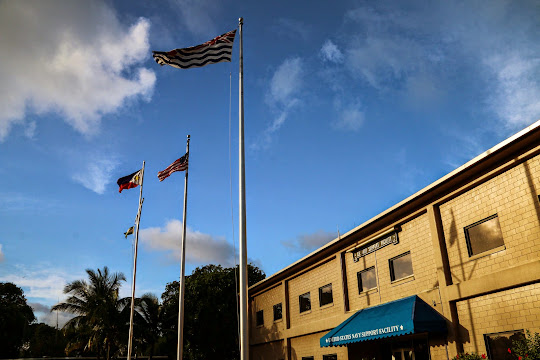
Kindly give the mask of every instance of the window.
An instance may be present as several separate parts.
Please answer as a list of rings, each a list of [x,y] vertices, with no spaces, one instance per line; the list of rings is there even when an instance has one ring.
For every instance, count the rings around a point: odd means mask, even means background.
[[[413,272],[411,256],[409,251],[394,258],[389,260],[390,273],[391,281],[399,280],[408,276],[413,275]]]
[[[273,306],[274,321],[276,321],[282,319],[282,303],[280,303]]]
[[[523,330],[517,330],[513,331],[507,332],[488,334],[484,334],[484,338],[488,355],[489,360],[511,360],[515,359],[515,355],[508,353],[507,349],[512,347],[512,341],[517,340],[523,339],[524,335]]]
[[[261,326],[265,323],[264,322],[263,310],[261,310],[256,312],[256,326]]]
[[[300,313],[311,310],[311,308],[310,293],[308,292],[299,296]]]
[[[504,243],[497,214],[496,214],[464,228],[467,245],[469,256],[473,256],[481,253],[504,245]]]
[[[371,289],[376,288],[377,288],[377,281],[376,276],[375,269],[376,268],[372,267],[365,270],[361,271],[357,273],[359,294],[360,293],[365,292]]]
[[[306,356],[308,357],[303,357],[300,359],[305,360],[314,360],[314,357],[312,356]]]
[[[320,306],[322,306],[333,303],[332,284],[329,284],[319,288],[319,302]]]
[[[337,354],[329,354],[327,355],[323,355],[323,360],[337,360]]]

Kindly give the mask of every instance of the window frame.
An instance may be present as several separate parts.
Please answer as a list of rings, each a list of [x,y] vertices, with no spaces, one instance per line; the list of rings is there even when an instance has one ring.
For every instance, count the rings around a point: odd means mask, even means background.
[[[503,331],[504,332],[487,333],[483,334],[484,342],[486,350],[486,354],[489,359],[493,359],[493,350],[490,346],[490,343],[489,338],[500,337],[504,334],[520,334],[524,337],[525,337],[525,333],[524,329],[515,329],[517,330]],[[506,354],[504,355],[509,355],[504,351],[502,352]],[[507,338],[510,340],[511,335]]]
[[[476,222],[467,226],[463,228],[464,230],[467,248],[469,258],[477,256],[484,254],[489,254],[489,252],[500,247],[504,247],[505,245],[501,227],[500,226],[500,222],[498,219],[498,213],[494,214]],[[478,253],[474,254],[473,253],[471,242],[471,238],[469,232],[469,230],[475,227],[491,220],[495,219],[497,218],[498,227],[500,232],[502,244],[483,251]]]
[[[319,306],[321,307],[333,304],[333,296],[332,283],[329,283],[329,284],[322,286],[319,289]],[[323,294],[322,289],[329,287],[330,289],[330,293],[331,301],[324,304],[322,302],[322,298]]]
[[[307,357],[302,357],[301,360],[314,360],[314,356],[305,356]]]
[[[299,296],[299,312],[302,313],[308,312],[311,311],[311,302],[310,293],[309,291],[305,293],[300,295]],[[308,303],[308,308],[304,310],[302,310],[302,298],[307,299]]]
[[[406,252],[392,258],[387,261],[389,262],[390,278],[391,282],[393,282],[408,278],[414,276],[414,270],[412,266],[412,257],[411,252],[410,250]],[[412,273],[410,274],[400,278],[396,278],[393,263],[396,260],[407,255],[411,256],[411,263],[410,261]]]
[[[357,277],[359,294],[366,293],[371,290],[376,289],[378,289],[378,282],[375,266],[371,266],[371,267],[365,269],[358,272],[357,273]],[[375,275],[375,287],[370,288],[364,290],[362,286],[363,282],[361,278],[361,274],[369,271],[373,270]]]
[[[337,353],[333,353],[335,354],[326,354],[322,356],[323,360],[334,359],[338,360],[336,359],[338,358]]]
[[[279,321],[283,319],[282,307],[282,303],[280,301],[280,303],[273,305],[273,318],[274,322]],[[276,318],[276,311],[278,304],[279,306],[279,313],[280,317],[278,318]]]
[[[263,326],[264,324],[264,314],[263,310],[260,310],[256,312],[256,326]],[[259,320],[261,320],[260,324],[259,321]],[[260,313],[260,317],[259,319],[259,315]]]

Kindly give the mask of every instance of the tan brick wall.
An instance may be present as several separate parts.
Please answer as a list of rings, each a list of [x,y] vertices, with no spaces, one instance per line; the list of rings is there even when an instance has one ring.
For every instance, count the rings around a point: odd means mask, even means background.
[[[337,354],[339,360],[344,360],[348,359],[347,354],[347,347],[328,347],[320,348],[320,338],[328,332],[322,332],[313,334],[299,337],[291,339],[291,360],[300,360],[304,357],[313,356],[315,360],[322,360],[323,355],[332,354]]]
[[[251,304],[251,325],[252,343],[258,343],[263,341],[274,340],[280,337],[278,332],[282,332],[285,327],[285,305],[283,288],[282,284],[277,286],[254,297],[253,301]],[[282,303],[282,319],[280,320],[274,321],[273,306],[279,303]],[[256,312],[263,309],[264,325],[262,326],[256,326]]]
[[[252,346],[251,347],[250,359],[255,360],[278,360],[285,359],[286,355],[286,349],[284,345],[284,340],[279,340],[281,341],[276,341],[268,343]]]
[[[540,253],[540,212],[537,189],[540,189],[540,157],[537,156],[513,168],[455,198],[440,206],[441,215],[453,282],[456,283],[464,281],[538,258]],[[486,218],[497,213],[506,249],[470,261],[464,232],[464,227]]]
[[[398,233],[399,241],[398,245],[389,245],[360,259],[356,264],[353,260],[352,253],[346,253],[347,279],[349,294],[350,310],[358,310],[363,308],[432,290],[438,286],[429,221],[426,213],[400,226],[402,230]],[[414,277],[399,281],[391,282],[390,275],[389,260],[410,250]],[[357,273],[363,270],[375,265],[375,256],[378,267],[379,290],[359,294],[358,287]],[[440,302],[437,292],[425,299],[429,304],[434,300]]]
[[[291,328],[299,324],[305,324],[310,322],[322,320],[335,315],[344,313],[343,300],[343,293],[341,277],[340,264],[338,259],[333,259],[289,281],[290,313]],[[333,303],[325,306],[321,307],[319,303],[319,288],[331,283],[332,285],[333,299]],[[310,291],[311,305],[311,310],[306,312],[300,313],[299,304],[299,296]]]
[[[520,287],[482,296],[467,300],[457,302],[457,307],[460,324],[464,329],[462,337],[464,341],[464,351],[469,352],[486,353],[485,345],[483,335],[489,333],[496,333],[500,332],[524,329],[528,329],[534,332],[540,332],[540,283]]]

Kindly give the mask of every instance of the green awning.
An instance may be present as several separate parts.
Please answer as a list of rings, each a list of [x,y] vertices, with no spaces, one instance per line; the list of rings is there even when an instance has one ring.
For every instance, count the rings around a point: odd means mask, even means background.
[[[447,331],[446,320],[435,310],[416,295],[387,303],[367,308],[360,310],[320,339],[320,347],[339,346],[357,342],[418,333],[431,333],[446,334]]]

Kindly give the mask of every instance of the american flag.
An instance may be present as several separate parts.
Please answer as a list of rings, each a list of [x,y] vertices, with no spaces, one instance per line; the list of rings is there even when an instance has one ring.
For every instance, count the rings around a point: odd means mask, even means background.
[[[210,64],[226,61],[231,62],[232,50],[236,30],[233,30],[206,42],[200,45],[186,48],[172,50],[168,52],[153,51],[153,56],[156,62],[161,65],[169,65],[177,68],[186,69],[194,67],[201,67]]]
[[[186,153],[185,155],[175,161],[165,169],[162,171],[158,172],[158,177],[160,181],[162,181],[166,178],[170,176],[173,172],[180,171],[184,171],[188,169],[188,161],[189,153]]]

